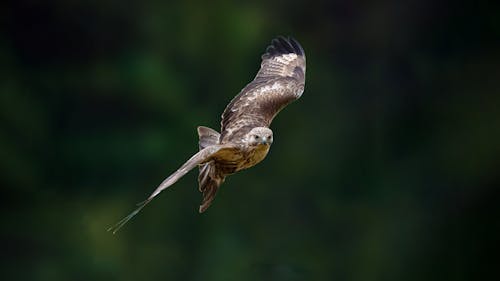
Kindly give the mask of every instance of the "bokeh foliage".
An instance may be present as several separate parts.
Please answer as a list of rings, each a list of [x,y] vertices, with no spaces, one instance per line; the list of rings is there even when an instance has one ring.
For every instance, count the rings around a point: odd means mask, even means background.
[[[31,1],[8,2],[1,5],[0,64],[0,181],[2,193],[1,272],[3,280],[491,280],[498,248],[498,169],[500,162],[499,63],[500,11],[487,4],[434,1],[257,1],[250,3],[226,1]],[[105,229],[133,209],[134,203],[139,202],[197,149],[196,125],[205,125],[218,129],[223,108],[256,73],[262,52],[275,35],[293,35],[306,49],[308,68],[304,97],[284,110],[272,125],[276,139],[268,158],[257,166],[227,179],[212,207],[203,216],[196,213],[200,199],[194,171],[165,192],[114,237]]]

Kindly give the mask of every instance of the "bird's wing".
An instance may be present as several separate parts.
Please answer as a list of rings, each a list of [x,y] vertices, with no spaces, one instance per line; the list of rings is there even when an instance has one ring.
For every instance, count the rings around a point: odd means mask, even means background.
[[[115,233],[126,223],[132,218],[153,199],[162,191],[174,184],[176,182],[192,169],[199,165],[210,161],[215,158],[226,155],[229,153],[234,153],[236,148],[232,145],[229,144],[225,145],[215,145],[204,148],[194,155],[186,162],[176,171],[163,181],[151,195],[144,201],[138,204],[138,208],[121,220],[113,226],[107,230]]]
[[[306,66],[306,60],[304,50],[296,40],[292,38],[279,37],[274,39],[262,57],[261,67],[254,80],[245,87],[228,105],[222,115],[221,128],[221,143],[225,143],[230,142],[242,137],[246,132],[255,127],[268,127],[278,112],[291,102],[297,99],[301,96],[304,89]]]
[[[206,147],[213,145],[218,144],[219,138],[220,138],[220,134],[216,131],[208,127],[203,126],[199,126],[197,129],[199,138],[199,149],[201,150]]]

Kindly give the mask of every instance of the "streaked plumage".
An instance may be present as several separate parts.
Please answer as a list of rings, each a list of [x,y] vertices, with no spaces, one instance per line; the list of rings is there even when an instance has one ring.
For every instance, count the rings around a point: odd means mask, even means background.
[[[138,208],[128,216],[109,229],[114,233],[118,230],[156,196],[162,191],[172,185],[188,172],[197,166],[199,167],[199,189],[203,194],[203,201],[199,208],[200,213],[205,211],[211,204],[219,187],[228,175],[253,166],[265,158],[273,141],[273,133],[269,128],[274,117],[287,105],[301,96],[304,90],[306,66],[306,60],[304,51],[298,42],[292,38],[279,37],[274,39],[262,57],[261,67],[253,81],[244,87],[241,91],[228,105],[222,114],[221,133],[207,127],[198,126],[199,144],[199,152],[194,155],[175,172],[162,182],[158,188],[144,202],[140,203]]]

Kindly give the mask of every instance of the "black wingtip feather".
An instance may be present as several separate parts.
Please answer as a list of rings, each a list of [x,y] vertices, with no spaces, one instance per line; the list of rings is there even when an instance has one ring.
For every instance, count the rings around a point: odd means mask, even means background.
[[[287,40],[287,39],[281,36],[277,38],[279,39],[277,40],[281,43],[281,47],[286,51],[290,53],[295,53],[295,51],[291,45],[289,41],[290,39]]]
[[[298,42],[298,41],[291,37],[289,37],[289,41],[291,45],[297,54],[303,56],[305,55],[305,53],[302,47]]]
[[[290,37],[287,38],[283,36],[278,36],[271,41],[271,45],[266,48],[266,53],[261,58],[266,59],[281,55],[286,54],[294,53],[300,56],[304,56],[304,51],[300,44],[294,38]]]

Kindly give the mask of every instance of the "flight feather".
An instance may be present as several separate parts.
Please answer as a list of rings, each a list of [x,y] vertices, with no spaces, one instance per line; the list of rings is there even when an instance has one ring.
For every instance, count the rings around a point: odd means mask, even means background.
[[[297,41],[292,38],[279,37],[272,40],[271,45],[266,49],[266,53],[262,55],[261,67],[253,81],[243,88],[240,92],[228,105],[222,115],[221,128],[221,143],[224,143],[236,141],[249,131],[252,127],[269,127],[273,119],[278,113],[282,109],[291,102],[297,99],[301,96],[304,89],[306,66],[306,57],[303,49]]]

